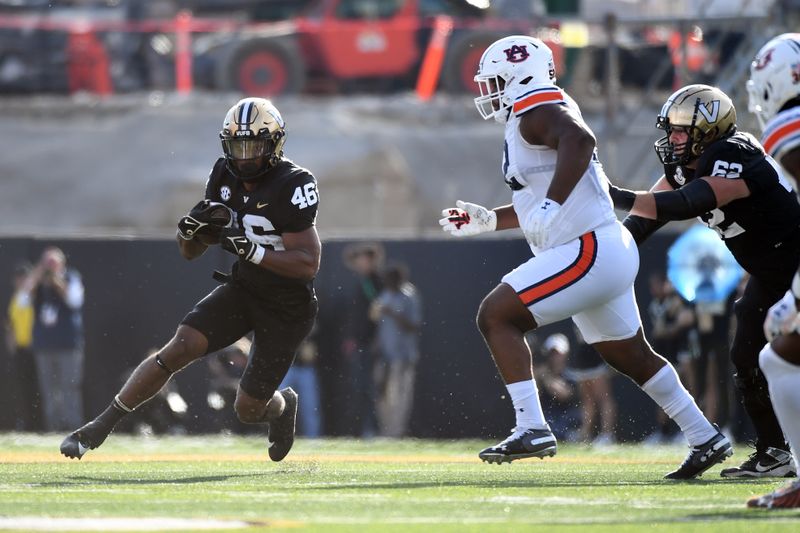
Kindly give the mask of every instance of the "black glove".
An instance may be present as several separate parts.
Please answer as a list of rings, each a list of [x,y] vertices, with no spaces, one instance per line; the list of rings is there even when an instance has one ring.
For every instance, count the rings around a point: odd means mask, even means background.
[[[204,244],[215,244],[220,242],[221,230],[232,225],[233,213],[228,207],[221,203],[204,200],[194,206],[187,215],[181,218],[178,224],[178,235],[185,240],[190,240],[197,236],[202,236]]]
[[[625,211],[630,212],[632,209],[637,195],[632,191],[620,188],[609,182],[609,192],[615,208]]]
[[[245,234],[244,230],[240,228],[225,228],[221,230],[220,243],[223,249],[255,264],[260,264],[266,251],[265,247],[250,240]]]

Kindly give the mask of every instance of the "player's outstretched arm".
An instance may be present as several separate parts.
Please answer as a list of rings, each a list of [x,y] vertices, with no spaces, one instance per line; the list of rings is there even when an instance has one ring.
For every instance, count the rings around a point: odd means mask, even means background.
[[[438,221],[443,230],[457,237],[470,236],[493,231],[519,227],[518,219],[511,205],[503,206],[492,209],[476,204],[460,200],[456,202],[456,207],[447,208],[442,211],[442,218]]]

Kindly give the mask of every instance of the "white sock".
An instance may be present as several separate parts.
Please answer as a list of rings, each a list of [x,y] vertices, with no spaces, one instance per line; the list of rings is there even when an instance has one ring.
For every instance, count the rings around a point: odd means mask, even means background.
[[[549,429],[542,410],[538,395],[538,390],[535,381],[532,379],[506,385],[514,407],[516,419],[516,429]]]
[[[701,412],[690,394],[681,383],[673,366],[668,363],[640,387],[644,392],[648,394],[681,429],[690,446],[697,446],[703,444],[716,435],[717,431]]]
[[[759,357],[759,364],[767,380],[772,403],[781,428],[789,442],[796,465],[800,463],[800,419],[798,415],[800,411],[800,366],[788,362],[778,355],[768,343],[762,350]]]

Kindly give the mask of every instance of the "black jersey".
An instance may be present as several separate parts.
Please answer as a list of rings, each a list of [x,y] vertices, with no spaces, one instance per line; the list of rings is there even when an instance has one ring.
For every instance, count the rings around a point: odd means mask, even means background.
[[[776,265],[772,263],[784,254],[782,248],[796,245],[800,234],[800,205],[790,183],[783,176],[779,166],[768,156],[755,138],[747,133],[739,132],[733,135],[710,144],[699,158],[695,169],[681,167],[667,180],[675,190],[696,177],[715,176],[745,180],[751,194],[747,197],[736,200],[702,215],[700,219],[719,234],[740,265],[751,274],[757,276],[770,275]]]
[[[205,199],[223,203],[233,210],[238,227],[244,228],[248,238],[270,250],[284,250],[282,234],[300,232],[314,226],[319,202],[316,179],[309,171],[284,158],[256,182],[257,186],[255,190],[248,192],[241,181],[229,171],[224,158],[220,158],[214,165],[206,185]],[[307,302],[313,295],[312,282],[285,277],[240,258],[234,268],[234,279],[268,300],[284,300],[293,295]]]

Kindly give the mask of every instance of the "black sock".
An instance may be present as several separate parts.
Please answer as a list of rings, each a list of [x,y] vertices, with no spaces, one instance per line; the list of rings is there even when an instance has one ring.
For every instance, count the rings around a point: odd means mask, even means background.
[[[133,410],[123,404],[116,396],[109,406],[99,415],[92,421],[80,429],[81,442],[88,445],[92,448],[98,447],[106,438],[120,420]]]

